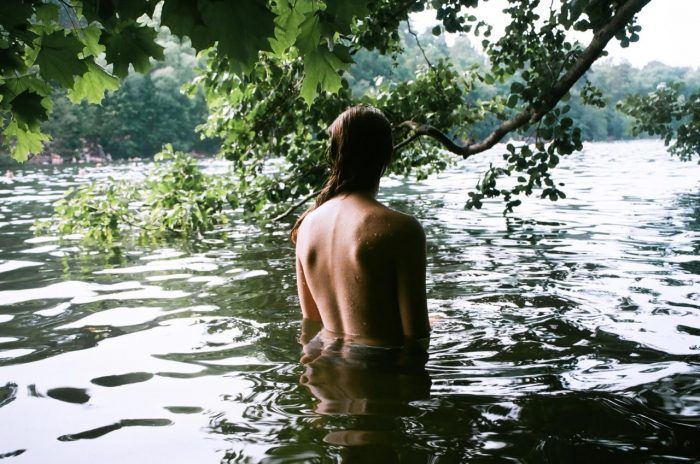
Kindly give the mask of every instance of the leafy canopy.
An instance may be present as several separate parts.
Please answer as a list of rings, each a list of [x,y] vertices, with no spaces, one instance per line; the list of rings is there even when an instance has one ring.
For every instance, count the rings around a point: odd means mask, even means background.
[[[262,51],[282,59],[291,53],[308,57],[304,95],[309,105],[319,89],[337,91],[341,84],[339,74],[351,61],[346,47],[340,43],[339,34],[351,32],[351,25],[368,13],[367,0],[341,0],[328,7],[324,2],[307,0],[269,2],[262,0],[119,0],[4,0],[0,5],[0,112],[3,116],[3,144],[17,161],[25,160],[29,154],[40,151],[38,140],[46,140],[39,127],[51,109],[51,94],[54,86],[67,89],[73,102],[84,99],[97,104],[106,91],[116,88],[116,78],[124,78],[131,68],[142,73],[149,68],[152,60],[163,59],[163,49],[156,41],[156,17],[176,35],[189,37],[196,50],[213,49],[228,62],[229,70],[242,76],[254,67]]]
[[[18,161],[39,150],[45,137],[38,124],[50,113],[53,86],[64,87],[73,101],[85,99],[95,102],[131,69],[143,72],[152,60],[162,58],[162,47],[156,43],[156,28],[163,24],[178,36],[187,36],[208,62],[190,90],[203,86],[211,112],[202,132],[223,139],[222,153],[233,161],[235,202],[249,213],[269,215],[302,203],[319,188],[326,174],[323,161],[327,125],[347,105],[361,101],[380,107],[391,119],[397,144],[393,172],[426,174],[444,168],[455,155],[468,158],[488,149],[508,136],[521,141],[509,144],[501,164],[490,167],[467,200],[466,207],[481,207],[485,198],[502,197],[509,211],[520,202],[517,196],[537,193],[553,200],[565,196],[550,174],[561,158],[581,148],[581,130],[570,115],[569,90],[604,53],[605,44],[616,39],[625,47],[639,38],[634,16],[651,0],[578,0],[540,5],[540,0],[509,0],[505,12],[511,19],[502,37],[492,37],[492,30],[481,17],[478,0],[161,0],[4,0],[0,6],[0,111],[3,115],[3,141]],[[374,50],[390,56],[401,53],[401,28],[410,13],[432,7],[439,22],[432,33],[471,31],[480,36],[490,67],[458,72],[449,61],[429,62],[413,79],[385,86],[365,95],[351,95],[346,77],[348,68],[359,50]],[[506,93],[493,92],[488,99],[469,100],[474,87],[506,84]],[[580,93],[585,102],[598,106],[606,104],[602,92],[588,83]],[[473,142],[471,127],[487,120],[493,121],[493,131]],[[593,37],[587,45],[569,39],[571,30],[592,32]],[[506,176],[512,179],[504,188],[499,181]]]

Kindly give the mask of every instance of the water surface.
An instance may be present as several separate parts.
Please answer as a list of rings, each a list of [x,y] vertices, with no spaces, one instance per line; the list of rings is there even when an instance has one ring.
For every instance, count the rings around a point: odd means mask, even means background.
[[[393,207],[416,215],[424,225],[428,239],[428,293],[430,310],[443,316],[434,328],[427,365],[391,367],[372,357],[320,357],[303,365],[292,250],[284,227],[263,230],[237,221],[198,240],[171,240],[104,250],[84,245],[77,237],[34,236],[30,227],[68,187],[93,179],[144,173],[148,166],[19,168],[12,180],[0,180],[0,456],[17,463],[98,461],[105,462],[347,462],[459,463],[463,462],[696,462],[700,453],[700,166],[671,159],[659,142],[592,144],[563,162],[556,179],[566,184],[567,199],[556,203],[531,198],[509,218],[502,218],[500,204],[488,204],[480,211],[462,210],[467,190],[498,152],[461,163],[455,169],[422,183],[392,179],[384,182],[380,196]]]

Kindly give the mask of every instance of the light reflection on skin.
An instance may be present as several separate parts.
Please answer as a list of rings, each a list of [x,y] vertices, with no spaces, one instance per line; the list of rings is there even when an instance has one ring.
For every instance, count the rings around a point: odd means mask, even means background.
[[[430,395],[431,379],[425,368],[427,350],[419,348],[389,348],[352,345],[341,339],[323,338],[321,322],[303,319],[300,341],[304,350],[300,362],[306,368],[299,381],[318,401],[313,411],[322,415],[350,415],[367,416],[371,415],[396,416],[412,415],[415,411],[409,402],[428,399]],[[388,443],[391,434],[386,431],[364,430],[329,431],[324,441],[338,445],[351,446]]]

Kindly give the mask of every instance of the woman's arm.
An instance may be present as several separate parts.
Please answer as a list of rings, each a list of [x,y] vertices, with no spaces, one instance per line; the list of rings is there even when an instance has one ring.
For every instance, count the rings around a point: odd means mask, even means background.
[[[430,332],[430,328],[427,309],[426,290],[426,241],[425,234],[421,225],[415,218],[409,217],[403,223],[399,234],[401,240],[397,240],[396,259],[398,302],[404,336],[408,339],[416,339],[427,338]]]
[[[303,317],[307,319],[316,320],[320,321],[321,319],[318,308],[312,296],[306,281],[302,265],[298,256],[296,256],[296,265],[297,287]]]

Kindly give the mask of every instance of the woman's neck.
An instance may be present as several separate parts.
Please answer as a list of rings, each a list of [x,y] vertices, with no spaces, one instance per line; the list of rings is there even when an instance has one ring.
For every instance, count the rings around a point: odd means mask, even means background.
[[[352,193],[355,193],[359,195],[368,197],[374,199],[377,197],[379,188],[379,182],[377,182],[377,184],[372,187],[363,189],[354,190]]]

